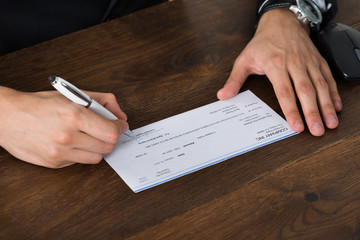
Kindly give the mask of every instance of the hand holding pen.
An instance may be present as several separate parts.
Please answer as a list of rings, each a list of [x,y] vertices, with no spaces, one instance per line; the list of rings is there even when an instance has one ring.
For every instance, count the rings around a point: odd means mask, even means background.
[[[75,104],[57,92],[53,91],[26,93],[3,87],[0,87],[0,94],[2,102],[0,109],[3,114],[0,123],[0,145],[10,153],[17,158],[30,163],[51,168],[61,168],[75,163],[92,164],[98,163],[103,159],[103,155],[112,152],[121,133],[128,131],[127,117],[121,110],[113,94],[105,93],[86,92],[89,96],[103,106],[110,110],[118,119],[110,121],[79,104]]]
[[[59,77],[55,76],[49,76],[49,80],[54,87],[56,89],[66,97],[73,102],[83,106],[87,108],[100,116],[109,120],[116,120],[118,119],[115,115],[100,104],[90,97],[83,92],[72,84],[65,80]],[[130,138],[136,139],[135,138],[137,137],[131,132],[133,131],[129,130],[122,134],[124,134]]]

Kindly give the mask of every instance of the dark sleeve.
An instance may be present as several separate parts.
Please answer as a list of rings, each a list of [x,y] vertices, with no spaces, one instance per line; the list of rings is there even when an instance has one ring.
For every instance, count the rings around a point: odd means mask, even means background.
[[[108,1],[102,0],[50,0],[12,0],[10,1],[0,1],[0,55],[44,41],[91,26],[95,24],[99,23],[108,5]]]
[[[332,6],[323,16],[323,21],[322,25],[325,25],[329,23],[335,16],[338,10],[337,5],[337,1],[335,0],[326,0],[327,4],[332,4]]]
[[[337,1],[335,0],[326,0],[326,5],[331,4],[331,8],[323,14],[323,22],[322,24],[323,26],[327,24],[334,18],[336,14],[338,9],[337,6]],[[257,20],[259,21],[261,16],[259,14],[259,10],[260,8],[267,0],[258,0],[257,9],[256,16],[257,14]],[[284,2],[281,0],[268,0],[270,1],[274,3],[279,2],[279,3]]]
[[[164,1],[166,0],[30,0],[9,0],[11,1],[0,0],[0,55],[4,54],[69,33],[98,24],[103,20],[109,20]],[[110,2],[114,4],[110,8]]]
[[[122,1],[117,1],[117,3],[111,10],[106,18],[106,20],[110,20],[139,10],[158,4],[167,1],[165,0],[120,0]]]

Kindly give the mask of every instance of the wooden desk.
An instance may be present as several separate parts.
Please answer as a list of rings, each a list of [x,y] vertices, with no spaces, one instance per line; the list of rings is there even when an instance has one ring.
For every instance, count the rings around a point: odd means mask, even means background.
[[[225,239],[360,239],[360,83],[338,83],[345,109],[339,114],[340,126],[335,130],[328,130],[323,137],[315,138],[307,132],[253,151],[137,194],[133,193],[104,160],[98,165],[76,165],[58,170],[53,170],[31,165],[17,160],[4,150],[0,148],[0,239]],[[0,84],[24,91],[53,90],[46,78],[51,74],[59,74],[84,89],[115,93],[133,129],[217,100],[216,93],[228,77],[234,60],[254,34],[256,0],[183,0],[176,0],[109,22],[38,45],[0,57]],[[243,89],[250,89],[280,114],[281,112],[270,83],[265,77],[254,76],[249,78]],[[339,1],[339,13],[336,20],[360,29],[360,0],[355,0]]]

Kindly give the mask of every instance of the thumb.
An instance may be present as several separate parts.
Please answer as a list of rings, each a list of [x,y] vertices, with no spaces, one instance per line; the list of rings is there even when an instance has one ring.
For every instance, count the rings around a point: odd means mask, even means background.
[[[223,100],[225,100],[235,96],[239,91],[241,87],[242,86],[249,75],[249,72],[247,68],[247,65],[241,57],[238,57],[233,66],[232,72],[231,73],[227,81],[223,87],[223,88],[218,91],[217,94],[218,99]]]

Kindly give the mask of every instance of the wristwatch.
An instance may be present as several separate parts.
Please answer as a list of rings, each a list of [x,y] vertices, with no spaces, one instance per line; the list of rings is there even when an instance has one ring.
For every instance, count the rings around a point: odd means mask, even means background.
[[[322,14],[318,5],[312,0],[265,0],[260,6],[258,10],[258,20],[266,12],[273,9],[282,8],[287,8],[293,12],[294,12],[297,17],[302,23],[306,24],[310,24],[310,28],[317,28],[322,22]]]

